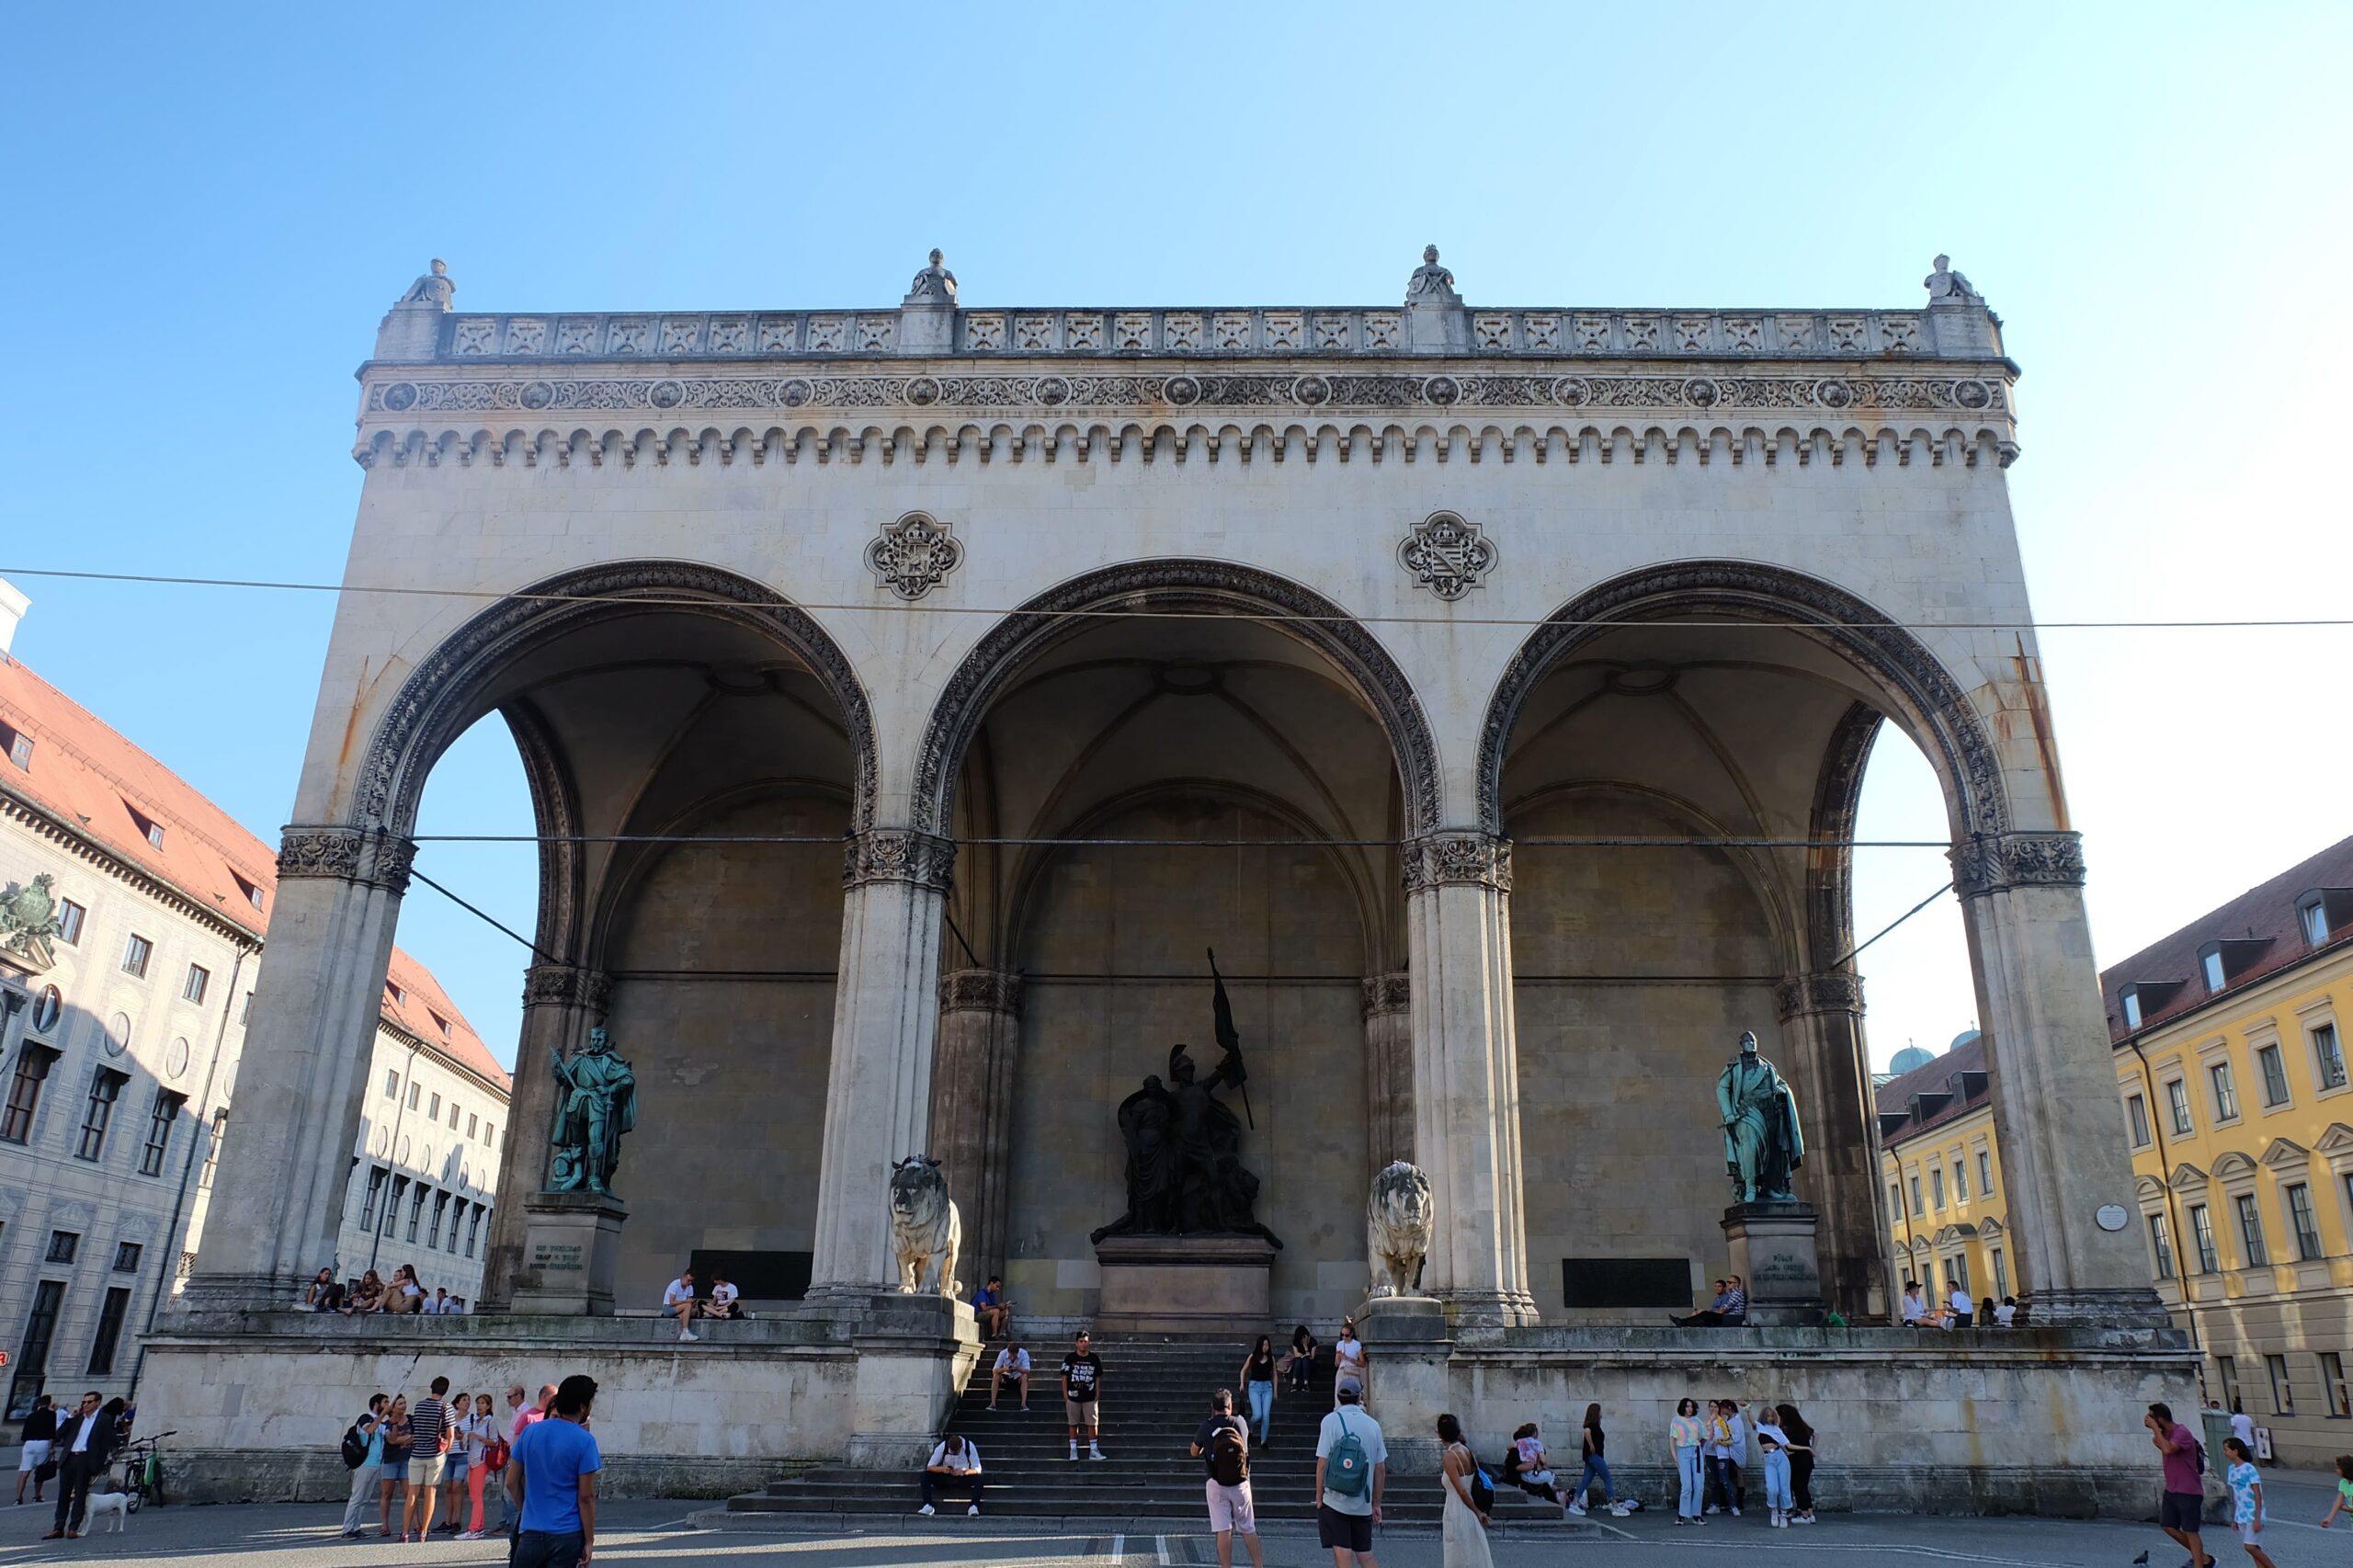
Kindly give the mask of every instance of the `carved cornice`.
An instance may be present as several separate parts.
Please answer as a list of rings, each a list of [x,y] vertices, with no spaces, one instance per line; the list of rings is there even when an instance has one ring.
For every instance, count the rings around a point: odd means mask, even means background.
[[[951,840],[928,833],[902,829],[871,829],[851,835],[846,842],[844,884],[847,889],[879,881],[902,881],[945,893],[950,883],[956,846]]]
[[[2074,832],[2020,832],[1984,835],[1954,846],[1949,854],[1957,893],[1966,899],[2018,886],[2083,886],[2086,877],[2080,835]]]
[[[608,1007],[613,983],[610,974],[566,964],[536,964],[527,968],[522,1000],[526,1008],[537,1006],[564,1006],[584,1008],[601,1016]]]
[[[1501,835],[1472,832],[1447,832],[1408,839],[1401,846],[1404,885],[1408,893],[1444,885],[1480,885],[1508,893],[1511,888],[1511,842]]]
[[[1835,971],[1801,974],[1779,981],[1774,991],[1779,1018],[1785,1022],[1800,1015],[1839,1012],[1861,1016],[1865,1010],[1860,976],[1850,972]]]
[[[337,825],[290,824],[283,832],[276,873],[280,881],[306,878],[333,878],[382,889],[399,897],[406,893],[416,845],[404,836],[385,831]]]
[[[1410,1011],[1410,977],[1406,971],[1395,971],[1364,978],[1360,983],[1363,1016],[1369,1019],[1375,1017],[1404,1014]]]
[[[16,822],[70,855],[251,952],[261,950],[263,933],[228,915],[221,904],[203,899],[126,859],[40,806],[9,790],[0,779],[0,821]]]
[[[1017,1017],[1021,1015],[1023,997],[1022,977],[1017,973],[979,968],[953,971],[943,976],[940,984],[941,1011],[992,1011]]]

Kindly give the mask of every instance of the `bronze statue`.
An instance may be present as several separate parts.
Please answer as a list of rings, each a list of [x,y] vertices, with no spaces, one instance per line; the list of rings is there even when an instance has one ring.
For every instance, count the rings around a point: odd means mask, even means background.
[[[551,1063],[559,1090],[551,1139],[553,1153],[548,1191],[582,1191],[609,1194],[622,1135],[634,1128],[634,1075],[628,1062],[612,1052],[606,1029],[593,1027],[586,1043],[567,1061],[560,1052]]]
[[[1246,1074],[1222,978],[1216,980],[1215,1009],[1222,1059],[1207,1080],[1199,1080],[1186,1044],[1176,1044],[1169,1052],[1167,1082],[1154,1074],[1120,1105],[1117,1118],[1126,1149],[1127,1212],[1091,1234],[1095,1243],[1113,1234],[1245,1234],[1260,1236],[1280,1248],[1280,1241],[1253,1215],[1260,1181],[1239,1160],[1242,1122],[1214,1094],[1218,1086],[1231,1085],[1246,1096]]]
[[[61,930],[51,875],[41,872],[0,901],[0,949],[22,953],[37,966],[45,969],[55,960],[52,943]]]
[[[1792,1093],[1771,1062],[1758,1055],[1755,1033],[1743,1032],[1739,1051],[1718,1078],[1717,1096],[1724,1138],[1728,1176],[1732,1177],[1736,1203],[1798,1201],[1790,1184],[1793,1172],[1802,1165],[1803,1138]]]

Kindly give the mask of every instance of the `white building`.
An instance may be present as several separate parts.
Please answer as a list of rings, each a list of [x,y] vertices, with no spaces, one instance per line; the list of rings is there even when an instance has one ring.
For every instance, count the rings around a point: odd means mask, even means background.
[[[214,1154],[233,1117],[238,1066],[276,887],[275,854],[196,790],[6,653],[25,599],[0,583],[0,1349],[7,1350],[8,1413],[17,1416],[39,1392],[128,1392],[137,1379],[141,1342],[164,1293],[189,1272],[213,1200]],[[374,1041],[376,1094],[356,1145],[337,1267],[355,1276],[379,1251],[382,1268],[414,1262],[424,1284],[472,1299],[481,1276],[480,1244],[506,1130],[508,1080],[429,974],[404,953],[393,960]],[[368,1212],[369,1191],[398,1193],[402,1210],[390,1220]]]

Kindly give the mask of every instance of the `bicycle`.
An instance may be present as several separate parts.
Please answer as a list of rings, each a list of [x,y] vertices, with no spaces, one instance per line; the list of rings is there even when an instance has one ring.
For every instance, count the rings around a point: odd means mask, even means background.
[[[176,1435],[176,1429],[144,1437],[135,1438],[126,1443],[115,1460],[119,1488],[130,1495],[129,1509],[134,1512],[146,1504],[164,1505],[168,1502],[164,1490],[165,1472],[161,1449],[162,1439]]]

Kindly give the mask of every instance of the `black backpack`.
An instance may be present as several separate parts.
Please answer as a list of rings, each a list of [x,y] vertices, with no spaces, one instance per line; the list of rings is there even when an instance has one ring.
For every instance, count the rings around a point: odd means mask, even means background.
[[[1243,1484],[1249,1480],[1247,1455],[1240,1435],[1232,1424],[1221,1427],[1212,1435],[1210,1458],[1211,1476],[1219,1484],[1232,1486]]]
[[[1492,1514],[1495,1505],[1496,1495],[1495,1485],[1472,1452],[1471,1472],[1468,1478],[1468,1484],[1474,1507],[1481,1513]],[[1466,1444],[1466,1453],[1471,1452]],[[1516,1456],[1516,1449],[1511,1451]]]
[[[357,1470],[366,1461],[370,1445],[368,1436],[362,1432],[356,1421],[343,1437],[341,1443],[341,1455],[347,1469]]]

